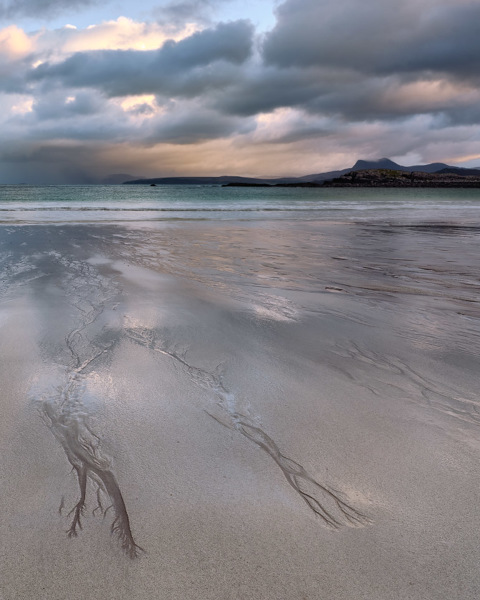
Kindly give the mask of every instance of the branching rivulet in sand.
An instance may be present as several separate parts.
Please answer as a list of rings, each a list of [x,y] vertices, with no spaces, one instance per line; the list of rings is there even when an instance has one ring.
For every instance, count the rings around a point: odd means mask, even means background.
[[[59,406],[49,401],[44,401],[43,406],[44,419],[52,432],[63,448],[68,460],[77,474],[80,491],[80,499],[69,514],[73,514],[72,522],[68,532],[68,537],[77,537],[78,529],[82,529],[82,517],[85,513],[86,505],[87,482],[88,478],[94,483],[97,489],[97,507],[92,511],[92,515],[98,510],[106,516],[108,509],[113,508],[115,517],[111,526],[111,532],[118,537],[121,543],[122,550],[131,558],[136,558],[143,549],[135,543],[132,533],[128,514],[123,497],[115,477],[109,466],[109,461],[99,455],[95,436],[89,429],[87,424],[76,416],[71,414],[71,406]],[[109,499],[112,505],[104,509],[101,499],[101,492]],[[61,513],[64,502],[63,497],[59,512]]]
[[[321,519],[322,524],[331,529],[337,529],[343,526],[360,527],[368,523],[369,519],[349,504],[338,491],[318,482],[297,462],[283,455],[274,440],[265,433],[252,418],[236,411],[234,395],[226,388],[219,368],[211,371],[194,366],[186,360],[187,350],[180,351],[161,344],[157,339],[155,331],[146,328],[132,327],[125,330],[128,337],[141,346],[167,356],[174,360],[194,382],[215,395],[217,399],[217,405],[222,409],[222,419],[218,418],[207,411],[209,415],[221,424],[230,429],[236,430],[267,453],[280,468],[289,483],[305,502],[310,509]]]
[[[288,482],[302,498],[313,512],[322,519],[324,524],[329,528],[336,529],[344,525],[355,527],[363,526],[368,523],[368,518],[351,506],[342,498],[340,493],[318,482],[308,474],[304,467],[295,461],[283,455],[274,441],[264,432],[259,428],[239,419],[237,428],[241,433],[268,453],[281,469]]]
[[[67,537],[76,537],[81,526],[86,509],[87,483],[89,479],[96,488],[97,505],[92,514],[100,511],[105,517],[109,509],[113,508],[114,518],[110,530],[120,541],[122,549],[129,558],[136,558],[143,549],[135,543],[131,529],[129,517],[121,491],[107,459],[100,454],[100,440],[91,429],[88,422],[88,414],[82,402],[87,371],[92,365],[108,352],[113,343],[96,346],[89,341],[86,334],[86,329],[95,322],[102,313],[106,302],[110,299],[108,289],[104,289],[102,281],[87,264],[68,264],[73,273],[70,290],[76,291],[71,304],[77,308],[82,318],[81,323],[66,336],[65,343],[70,355],[70,363],[67,368],[65,383],[57,388],[56,393],[43,398],[39,408],[43,419],[64,450],[67,458],[77,475],[80,492],[80,498],[69,514],[73,516]],[[102,501],[102,493],[110,502],[110,506],[104,508]],[[64,497],[58,512],[61,514],[64,504]]]
[[[424,404],[430,408],[466,422],[476,424],[480,423],[480,405],[475,395],[470,392],[466,393],[445,382],[439,383],[397,357],[373,351],[351,342],[347,345],[337,345],[333,350],[333,354],[342,357],[342,368],[330,365],[352,381],[368,390],[375,396],[381,396],[385,394],[385,390],[392,390],[398,393],[411,402]]]

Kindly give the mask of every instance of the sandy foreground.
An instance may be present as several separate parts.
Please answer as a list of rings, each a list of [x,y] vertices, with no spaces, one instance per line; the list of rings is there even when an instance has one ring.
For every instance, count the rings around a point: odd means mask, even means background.
[[[480,409],[477,395],[480,350],[478,230],[431,226],[387,228],[375,225],[240,223],[146,227],[75,225],[0,226],[0,488],[2,508],[0,523],[0,599],[31,599],[269,599],[471,599],[480,597]]]

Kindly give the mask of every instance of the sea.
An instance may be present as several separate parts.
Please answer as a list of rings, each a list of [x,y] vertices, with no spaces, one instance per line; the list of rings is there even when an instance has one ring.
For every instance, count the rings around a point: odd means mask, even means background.
[[[480,224],[480,189],[380,189],[264,188],[185,185],[152,187],[144,185],[56,185],[42,186],[20,185],[2,185],[0,189],[0,222],[15,224],[38,223],[103,223],[169,221],[253,221],[264,220],[309,221],[316,220],[354,222],[374,221],[411,223],[432,222],[448,222],[466,225]]]

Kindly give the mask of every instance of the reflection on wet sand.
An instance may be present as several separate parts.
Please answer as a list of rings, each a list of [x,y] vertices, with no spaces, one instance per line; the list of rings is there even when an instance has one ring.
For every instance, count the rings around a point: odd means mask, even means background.
[[[260,426],[260,417],[237,411],[235,397],[224,382],[225,365],[221,364],[212,371],[196,366],[187,360],[188,349],[165,343],[157,329],[135,326],[129,322],[128,315],[123,315],[123,321],[105,319],[105,314],[123,303],[124,298],[118,271],[101,269],[110,261],[82,261],[51,251],[36,257],[37,267],[41,262],[45,279],[53,278],[70,311],[70,329],[64,338],[64,355],[61,378],[50,384],[47,390],[32,390],[42,419],[61,446],[78,479],[79,499],[68,514],[71,519],[67,537],[77,537],[86,513],[88,482],[92,484],[96,505],[91,514],[101,513],[105,518],[111,509],[114,515],[110,532],[119,539],[124,554],[135,559],[144,550],[135,542],[125,501],[112,468],[112,460],[107,457],[102,449],[102,440],[91,424],[91,416],[87,400],[89,379],[97,368],[107,368],[117,346],[125,337],[148,350],[171,358],[182,374],[208,392],[216,404],[204,407],[208,414],[223,425],[237,432],[267,453],[278,466],[290,485],[325,527],[335,530],[343,526],[359,527],[369,522],[368,518],[350,504],[342,493],[317,480],[299,463],[283,454],[276,443]],[[51,352],[48,348],[44,359],[48,365],[52,360]],[[64,512],[66,499],[62,496],[59,514]],[[37,291],[41,295],[48,286],[42,283]],[[215,415],[215,407],[219,409],[219,415]]]
[[[353,453],[365,451],[360,444],[348,450],[343,431],[357,432],[361,425],[355,419],[367,404],[373,416],[383,410],[391,421],[400,449],[408,454],[407,442],[412,439],[425,457],[429,454],[421,434],[416,439],[390,411],[394,407],[407,413],[415,402],[421,416],[435,414],[449,432],[468,425],[476,433],[480,412],[468,366],[478,358],[478,259],[471,239],[454,252],[450,240],[419,230],[393,230],[367,225],[332,228],[304,224],[305,235],[296,224],[279,233],[275,226],[249,230],[243,225],[181,227],[181,235],[166,230],[150,231],[76,226],[70,230],[45,228],[40,236],[33,227],[18,234],[16,252],[2,252],[0,293],[4,299],[30,294],[44,337],[38,345],[48,385],[34,389],[35,406],[72,467],[79,488],[75,503],[62,497],[59,513],[68,515],[68,537],[77,537],[90,513],[112,519],[111,530],[127,557],[138,557],[144,545],[150,555],[164,550],[156,539],[161,537],[163,523],[138,540],[134,537],[138,506],[130,502],[134,478],[121,478],[121,462],[114,463],[106,449],[116,434],[105,435],[94,425],[90,387],[95,376],[104,382],[118,366],[119,355],[140,357],[136,366],[148,364],[152,356],[175,366],[175,380],[168,382],[174,392],[165,402],[181,406],[185,399],[177,392],[187,380],[207,392],[202,408],[216,421],[266,453],[265,463],[282,473],[296,495],[299,523],[308,510],[327,529],[364,526],[370,520],[335,488],[362,490],[376,499],[377,472],[382,473],[383,455],[390,453],[390,466],[397,461],[388,445],[382,446],[372,429],[372,452],[379,459],[366,467]],[[281,396],[268,390],[265,401],[245,379],[252,373],[225,362],[221,347],[231,348],[241,366],[251,344],[256,344],[261,368],[284,383],[290,378],[297,395]],[[291,421],[281,419],[290,410],[311,433],[303,442],[332,469],[333,475],[317,477],[296,460],[271,431],[284,430],[302,437],[305,430],[291,431]],[[390,498],[392,528],[398,527],[399,548],[418,499],[417,481],[408,483],[412,499],[402,516],[402,504]],[[145,369],[147,406],[157,406],[159,374]],[[440,372],[449,355],[460,354],[472,360],[456,370],[451,381]],[[400,479],[394,469],[377,477],[384,498]],[[208,330],[211,350],[204,361],[197,358],[203,333]],[[151,275],[151,287],[125,273],[141,267]],[[159,488],[163,474],[154,476],[147,466],[140,475]],[[171,291],[163,291],[158,274],[171,276]],[[376,519],[374,539],[387,520]],[[59,245],[59,251],[50,250],[47,234]],[[242,396],[250,397],[248,409],[240,405]],[[363,540],[374,527],[355,534]],[[240,331],[245,323],[249,326],[250,339]],[[163,455],[153,455],[161,471]],[[144,432],[143,413],[136,434]],[[225,337],[231,333],[233,342],[223,346]],[[137,312],[150,319],[133,320]],[[135,439],[132,434],[129,451],[134,452]],[[420,461],[425,474],[432,466]],[[106,383],[97,397],[101,404]],[[325,381],[325,390],[312,400]],[[192,418],[187,427],[199,426]],[[113,417],[119,406],[112,403]],[[317,442],[324,435],[325,447]]]

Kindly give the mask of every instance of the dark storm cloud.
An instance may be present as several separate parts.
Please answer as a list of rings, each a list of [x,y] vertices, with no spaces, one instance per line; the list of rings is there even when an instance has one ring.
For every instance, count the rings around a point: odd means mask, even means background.
[[[225,68],[222,64],[239,65],[248,59],[252,50],[253,29],[249,21],[241,21],[222,23],[213,28],[196,33],[178,42],[169,39],[159,50],[152,51],[118,50],[95,51],[78,53],[58,64],[43,63],[29,75],[32,81],[55,80],[65,86],[76,87],[93,87],[113,96],[147,93],[177,94],[187,96],[193,96],[208,88],[213,88],[225,85],[232,77],[232,67]]]
[[[260,113],[270,112],[281,107],[296,107],[314,99],[321,93],[322,85],[317,73],[310,70],[269,68],[262,67],[243,72],[241,78],[236,80],[230,88],[225,91],[220,91],[213,100],[214,106],[225,113],[242,116],[250,116]]]
[[[35,101],[28,113],[10,118],[8,134],[17,139],[24,138],[39,141],[69,140],[78,142],[101,141],[108,143],[129,142],[146,148],[159,143],[182,145],[193,144],[250,132],[256,127],[256,120],[223,115],[206,107],[198,100],[168,101],[159,106],[152,97],[147,102],[124,106],[121,101],[109,100],[95,90],[79,90],[72,97],[64,90],[58,88],[44,94]]]
[[[177,115],[168,115],[158,121],[152,134],[146,139],[147,143],[195,144],[214,139],[229,137],[234,134],[248,133],[255,128],[255,122],[251,120],[237,119],[223,116],[211,111],[199,107],[196,111],[190,110],[186,113]]]
[[[26,67],[19,62],[15,64],[11,64],[6,67],[2,65],[1,60],[0,61],[0,93],[3,92],[9,94],[22,93],[26,90],[27,86],[25,78]]]
[[[264,67],[243,73],[243,78],[233,83],[230,87],[215,94],[212,105],[221,112],[238,116],[251,116],[261,113],[268,113],[280,108],[295,108],[312,115],[332,117],[352,121],[392,120],[408,118],[414,114],[451,114],[451,119],[458,120],[464,110],[472,119],[480,112],[477,108],[480,97],[473,88],[463,92],[454,88],[455,82],[420,79],[404,82],[401,78],[372,76],[367,77],[355,72],[338,71],[330,69],[314,69]],[[478,118],[470,122],[479,123]],[[470,105],[472,110],[466,110]]]
[[[0,19],[9,19],[21,16],[40,18],[46,18],[70,10],[75,10],[92,5],[101,3],[97,0],[0,0]]]
[[[287,0],[277,9],[277,25],[264,38],[261,47],[262,65],[243,71],[243,78],[225,90],[220,90],[212,100],[213,105],[223,112],[236,115],[253,115],[281,108],[295,108],[311,114],[349,121],[383,121],[407,119],[414,115],[441,116],[436,122],[478,123],[478,87],[480,60],[480,36],[477,32],[480,19],[480,3],[453,2],[449,0],[443,3],[431,0],[399,2],[371,0]],[[305,136],[309,138],[309,130],[302,129]]]
[[[415,114],[444,114],[446,119],[454,122],[470,118],[476,123],[478,95],[472,95],[470,101],[459,101],[453,93],[439,100],[428,86],[429,81],[442,78],[454,86],[461,69],[453,68],[462,57],[464,74],[475,56],[480,56],[478,37],[473,35],[480,6],[471,4],[441,5],[435,3],[423,7],[408,0],[395,9],[392,0],[379,4],[375,1],[287,0],[278,9],[276,27],[265,37],[261,55],[252,60],[254,30],[248,21],[224,23],[194,34],[178,42],[168,41],[158,51],[112,50],[80,52],[59,63],[45,63],[30,72],[29,81],[34,84],[41,82],[46,89],[53,83],[66,89],[93,88],[111,97],[135,94],[155,94],[168,98],[202,98],[205,105],[225,115],[249,117],[283,108],[294,108],[308,113],[354,121],[403,119]],[[416,82],[424,84],[405,93],[406,86]],[[434,65],[442,68],[442,73],[434,73]],[[192,0],[196,6],[210,3]]]
[[[58,93],[53,93],[47,94],[38,99],[33,106],[33,110],[35,117],[38,121],[43,121],[51,119],[57,121],[63,118],[68,118],[68,119],[95,115],[107,110],[107,102],[97,94],[86,91],[81,91],[66,101],[64,94]]]
[[[130,123],[119,106],[109,106],[106,100],[79,94],[79,97],[67,102],[62,101],[60,95],[54,93],[47,96],[33,106],[31,112],[23,116],[21,122],[24,126],[15,136],[18,140],[22,137],[31,141],[48,142],[56,140],[81,142],[96,141],[113,143],[126,140],[135,140],[140,134],[137,127]],[[18,116],[17,120],[13,119],[10,124],[10,134],[14,133],[13,127],[21,120]]]
[[[480,4],[476,2],[447,4],[407,0],[402,3],[390,0],[365,0],[361,2],[354,0],[335,1],[329,0],[287,0],[277,9],[277,25],[266,37],[262,50],[266,63],[284,67],[303,67],[312,66],[342,68],[383,75],[424,71],[434,71],[477,76],[479,68],[480,42],[478,27],[480,20]]]

